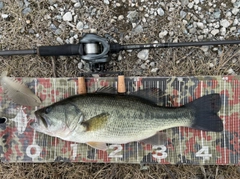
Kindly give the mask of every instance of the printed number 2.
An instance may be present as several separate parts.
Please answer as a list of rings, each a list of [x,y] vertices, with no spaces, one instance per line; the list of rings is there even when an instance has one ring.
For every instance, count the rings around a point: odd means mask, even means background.
[[[203,157],[203,160],[209,160],[210,158],[211,156],[212,158],[212,154],[209,154],[209,147],[207,146],[203,146],[202,149],[201,149],[194,155],[197,157]]]
[[[108,157],[113,158],[121,158],[124,156],[122,155],[117,155],[118,153],[122,151],[122,149],[123,149],[121,145],[111,145],[110,144],[109,149],[112,149],[117,148],[115,150],[110,153]]]
[[[158,159],[158,160],[167,158],[167,153],[165,152],[166,150],[166,146],[162,145],[153,145],[152,149],[156,149],[160,148],[160,150],[157,150],[155,151],[156,153],[152,155],[154,158]]]

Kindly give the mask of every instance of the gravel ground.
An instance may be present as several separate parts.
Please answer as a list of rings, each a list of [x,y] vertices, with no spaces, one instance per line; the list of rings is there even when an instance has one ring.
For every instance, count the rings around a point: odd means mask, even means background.
[[[142,43],[190,42],[216,40],[238,40],[240,32],[240,0],[138,0],[105,0],[99,1],[87,0],[0,0],[0,50],[23,49],[32,49],[38,46],[47,45],[76,44],[84,34],[92,32],[107,38],[111,41],[123,44]],[[214,75],[240,75],[240,57],[239,45],[226,45],[224,46],[214,46],[192,47],[146,50],[124,51],[113,56],[111,61],[105,68],[110,71],[124,71],[126,75],[135,76],[181,76]],[[0,57],[0,71],[8,69],[11,75],[27,77],[64,77],[76,76],[81,72],[86,72],[90,70],[89,65],[77,56],[65,57],[41,57],[33,55]],[[236,177],[239,173],[237,167],[216,167],[208,168],[194,167],[179,169],[179,166],[172,166],[170,171],[162,167],[161,171],[167,175],[151,175],[160,169],[154,166],[147,174],[139,173],[138,178],[149,178],[158,176],[160,178],[171,178],[171,172],[182,178],[186,176],[200,178],[213,178],[217,176],[229,178],[229,173]],[[33,173],[35,168],[43,167],[59,171],[59,167],[65,171],[72,167],[86,169],[86,173],[92,172],[91,178],[100,174],[92,169],[94,164],[76,164],[72,166],[55,164],[27,165],[2,165],[1,175],[7,177],[6,171],[12,172],[11,178],[17,172]],[[96,164],[97,168],[103,172],[116,166]],[[125,165],[118,165],[124,176]],[[192,169],[192,175],[185,172]],[[135,176],[130,172],[127,178]],[[101,175],[103,179],[107,175]],[[207,173],[208,169],[213,172]],[[54,179],[58,177],[51,175]]]

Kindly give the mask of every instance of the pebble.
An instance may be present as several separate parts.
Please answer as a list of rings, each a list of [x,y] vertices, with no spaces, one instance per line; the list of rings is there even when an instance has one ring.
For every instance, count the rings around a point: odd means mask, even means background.
[[[0,10],[4,7],[4,3],[0,1]]]
[[[202,22],[198,22],[197,24],[197,28],[198,26],[201,30],[202,29],[204,28],[204,24]]]
[[[138,21],[138,12],[136,11],[129,11],[127,17],[128,18],[130,22],[135,23]]]
[[[81,7],[81,4],[82,3],[78,2],[74,4],[74,7],[77,8]]]
[[[140,25],[139,25],[133,30],[135,33],[139,33],[143,32],[143,27]]]
[[[229,27],[230,25],[229,21],[225,19],[224,19],[220,21],[220,25],[225,28]]]
[[[164,16],[164,10],[162,8],[158,8],[157,12],[159,16]]]
[[[124,16],[123,15],[119,15],[118,18],[119,22],[120,21],[124,19]]]
[[[78,64],[78,69],[82,69],[83,68],[83,64],[84,63],[80,62]]]
[[[156,73],[160,70],[157,68],[153,68],[152,70],[151,68],[151,73]]]
[[[68,12],[63,15],[63,20],[66,21],[72,21],[72,13],[70,12]]]
[[[149,55],[149,50],[147,49],[143,49],[145,50],[140,50],[142,51],[138,52],[137,57],[142,60],[147,60]]]
[[[76,27],[79,31],[83,30],[84,25],[82,21],[79,21],[76,26]]]
[[[163,31],[159,33],[159,38],[162,38],[168,34],[168,31],[166,30]]]
[[[213,63],[209,63],[209,67],[211,68],[215,66],[214,65]]]
[[[234,71],[231,67],[227,72],[228,72],[228,74],[232,75],[236,73]]]
[[[139,66],[143,69],[146,69],[146,65],[145,64],[141,64],[141,66]]]
[[[239,9],[235,7],[235,8],[232,9],[232,14],[237,15],[239,11]]]
[[[105,5],[106,4],[109,4],[109,0],[104,0]]]
[[[150,65],[152,67],[156,66],[155,65],[155,62],[150,62],[149,66]]]
[[[219,29],[213,29],[211,32],[211,34],[215,36],[215,35],[219,33]]]
[[[186,12],[181,10],[180,13],[180,17],[182,18],[186,18],[184,17],[188,14]]]
[[[23,14],[26,15],[32,12],[32,9],[28,7],[26,8],[22,11]]]
[[[56,37],[58,38],[56,39],[58,43],[59,42],[61,44],[63,44],[64,43],[62,39],[60,37]]]
[[[209,50],[209,46],[203,46],[200,48],[203,52],[207,52]]]
[[[1,16],[3,19],[8,18],[9,15],[7,14],[2,14]]]
[[[192,9],[194,5],[194,2],[190,2],[188,5],[188,8]]]

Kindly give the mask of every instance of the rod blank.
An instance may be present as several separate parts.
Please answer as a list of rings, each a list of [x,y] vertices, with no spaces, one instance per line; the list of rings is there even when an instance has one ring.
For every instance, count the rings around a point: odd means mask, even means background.
[[[0,56],[4,56],[17,55],[24,55],[37,54],[37,50],[35,49],[32,49],[28,50],[12,50],[0,51]]]

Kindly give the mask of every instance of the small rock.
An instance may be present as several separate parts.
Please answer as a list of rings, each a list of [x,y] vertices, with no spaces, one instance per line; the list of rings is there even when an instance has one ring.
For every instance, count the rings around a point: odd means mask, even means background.
[[[56,40],[61,44],[63,44],[64,43],[62,39],[59,37],[58,36]]]
[[[233,65],[234,64],[236,63],[238,59],[237,58],[233,58],[232,61]]]
[[[109,4],[109,0],[104,0],[105,5],[106,4]]]
[[[236,73],[234,71],[231,67],[227,72],[228,72],[228,74],[232,75]]]
[[[72,16],[71,12],[68,12],[63,15],[63,20],[66,21],[72,21]]]
[[[195,34],[197,30],[195,29],[197,28],[193,28],[189,29],[189,31],[191,34]]]
[[[235,8],[232,9],[232,14],[237,15],[237,14],[239,11],[239,9],[235,7]]]
[[[226,35],[226,28],[222,27],[220,30],[221,34],[222,35]]]
[[[9,15],[7,14],[2,14],[1,16],[3,19],[8,18]]]
[[[140,67],[143,69],[146,69],[146,65],[144,64],[143,63]]]
[[[152,67],[156,66],[155,65],[155,62],[150,62],[149,66],[150,65]]]
[[[197,28],[198,26],[201,30],[202,29],[204,28],[204,24],[202,22],[198,22],[197,24]]]
[[[32,9],[28,7],[26,8],[22,11],[23,14],[26,15],[32,12]]]
[[[54,31],[58,28],[53,24],[50,24],[50,29]]]
[[[130,22],[135,23],[137,22],[139,17],[138,16],[138,12],[136,11],[129,11],[127,17],[128,18]]]
[[[55,29],[57,30],[54,32],[54,34],[59,35],[63,32],[59,29]]]
[[[233,14],[229,11],[224,15],[227,17],[231,17],[232,15]]]
[[[143,50],[141,50],[137,55],[138,58],[142,60],[147,60],[149,55],[149,50],[147,49]]]
[[[186,12],[181,10],[180,13],[180,17],[183,18],[188,14]]]
[[[189,0],[181,0],[181,6],[184,6],[188,4],[189,2]]]
[[[233,25],[238,25],[239,22],[237,18],[235,18],[233,22]]]
[[[121,54],[119,54],[118,57],[118,61],[121,61],[123,58]]]
[[[194,5],[194,2],[190,2],[188,5],[188,8],[192,9]]]
[[[119,15],[118,18],[119,21],[124,19],[124,16],[123,15]]]
[[[199,0],[194,0],[194,3],[197,4],[199,3]]]
[[[211,68],[215,66],[214,65],[213,63],[209,63],[209,67]]]
[[[138,25],[134,30],[134,32],[139,33],[143,32],[143,27],[140,25]]]
[[[157,13],[159,14],[157,15],[163,16],[164,14],[164,10],[162,8],[158,8]]]
[[[0,1],[0,10],[4,7],[4,3]]]
[[[229,27],[230,25],[229,21],[225,19],[224,19],[220,21],[220,25],[225,28]]]
[[[211,34],[215,36],[215,35],[219,33],[219,29],[213,29],[211,32]]]
[[[230,32],[235,32],[236,31],[236,27],[231,27],[230,30]]]
[[[83,64],[84,63],[80,62],[78,64],[78,69],[82,69],[83,68]]]
[[[83,22],[79,21],[76,26],[76,27],[79,31],[83,30],[84,25]]]
[[[233,5],[235,5],[233,6],[239,8],[240,6],[240,1],[236,1]]]
[[[151,68],[151,73],[157,73],[159,69],[157,68],[153,68],[152,70]]]
[[[81,7],[81,6],[80,2],[78,2],[74,4],[74,7],[77,8]]]
[[[209,46],[203,46],[200,48],[203,52],[207,52],[209,50]]]
[[[163,31],[159,33],[159,38],[162,38],[168,34],[168,31],[166,30]]]
[[[217,11],[213,13],[213,15],[215,19],[219,19],[221,15],[221,10],[217,10]]]

